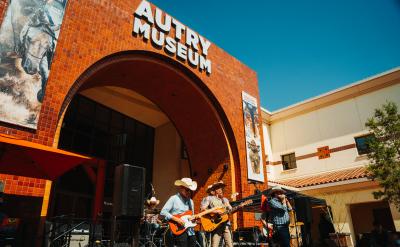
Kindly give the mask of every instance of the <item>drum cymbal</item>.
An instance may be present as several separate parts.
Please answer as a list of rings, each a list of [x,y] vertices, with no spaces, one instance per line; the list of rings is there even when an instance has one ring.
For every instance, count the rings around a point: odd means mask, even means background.
[[[145,214],[158,214],[162,211],[160,209],[145,209]]]
[[[169,226],[168,223],[161,223],[160,226],[160,228],[167,228]]]

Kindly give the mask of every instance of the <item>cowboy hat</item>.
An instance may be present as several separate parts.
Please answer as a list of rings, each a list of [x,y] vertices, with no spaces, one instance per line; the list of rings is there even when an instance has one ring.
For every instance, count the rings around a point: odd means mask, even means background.
[[[210,186],[210,191],[213,190],[215,190],[219,188],[224,187],[226,186],[222,180],[215,182],[211,185]]]
[[[277,192],[280,192],[285,193],[285,189],[284,191],[280,186],[275,186],[273,187],[272,187],[269,193],[271,195],[272,195]]]
[[[154,206],[154,204],[157,205],[161,202],[155,198],[157,197],[152,196],[154,197],[152,197],[148,200],[146,200],[146,203],[149,205],[153,204]]]
[[[190,178],[183,178],[179,180],[176,180],[174,184],[176,186],[182,186],[191,190],[194,191],[197,189],[197,182],[194,181]]]
[[[212,188],[212,185],[208,185],[210,186],[207,186],[206,193],[210,193]]]

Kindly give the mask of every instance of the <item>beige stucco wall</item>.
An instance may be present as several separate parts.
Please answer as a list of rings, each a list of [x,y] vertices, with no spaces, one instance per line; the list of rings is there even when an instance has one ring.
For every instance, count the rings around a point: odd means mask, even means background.
[[[271,141],[271,137],[270,126],[267,124],[263,123],[262,128],[263,126],[264,143],[266,159],[264,160],[270,160],[273,154],[272,152]],[[266,169],[268,177],[270,173],[271,172],[270,170],[271,166],[267,166]]]
[[[264,128],[265,152],[270,163],[281,161],[281,155],[295,152],[296,157],[316,153],[319,147],[327,146],[331,149],[356,143],[354,137],[366,134],[365,122],[373,115],[375,109],[380,107],[388,101],[394,101],[400,108],[400,82],[393,83],[393,77],[379,78],[359,84],[357,88],[349,88],[322,96],[304,104],[300,104],[276,112],[264,114],[265,118],[263,122]],[[328,201],[326,203],[332,207],[336,230],[343,232],[351,233],[353,243],[355,243],[355,234],[353,225],[362,230],[368,230],[358,226],[367,222],[371,224],[371,216],[351,218],[350,204],[376,202],[371,193],[379,189],[378,183],[369,182],[359,182],[352,184],[342,185],[326,184],[307,192],[304,188],[299,191]],[[283,172],[282,164],[268,165],[269,181],[276,181],[310,176],[326,172],[360,166],[367,165],[369,161],[365,155],[360,156],[355,148],[350,148],[330,154],[330,158],[319,160],[317,156],[296,160],[297,168]],[[390,204],[390,209],[396,230],[400,232],[400,211]],[[374,85],[374,89],[362,94],[361,89]],[[334,94],[345,95],[343,99]],[[398,71],[395,80],[399,80]],[[389,81],[384,85],[383,80]],[[357,221],[354,225],[352,219]]]
[[[311,111],[285,119],[274,121],[268,125],[264,122],[264,128],[271,132],[264,131],[264,140],[270,139],[270,144],[271,150],[267,144],[265,150],[266,154],[272,151],[272,156],[268,155],[270,161],[280,161],[283,154],[294,152],[299,156],[317,152],[318,147],[328,146],[332,148],[356,143],[353,138],[367,133],[364,124],[369,117],[371,117],[375,109],[379,107],[387,101],[393,101],[400,106],[400,84],[396,84],[365,94],[358,96],[323,107],[318,107]],[[316,157],[309,158],[297,161],[297,169],[290,171],[283,171],[282,165],[276,165],[269,167],[270,173],[270,178],[274,180],[294,178],[304,176],[346,168],[364,165],[368,162],[366,158],[358,155],[356,147],[338,152],[332,153],[330,158],[320,160]]]
[[[372,228],[371,222],[370,222],[372,215],[366,215],[362,218],[357,216],[359,215],[352,216],[350,212],[350,205],[353,204],[373,202],[377,202],[380,200],[375,200],[372,194],[372,192],[377,190],[379,188],[373,188],[364,190],[360,189],[341,191],[336,191],[330,192],[328,191],[321,193],[317,191],[309,192],[311,191],[302,191],[302,193],[308,194],[318,198],[326,199],[328,205],[332,207],[332,212],[334,217],[334,221],[335,229],[340,232],[347,233],[351,233],[353,243],[355,243],[355,234],[353,226],[353,220],[357,220],[357,224],[361,224],[365,223],[368,227],[364,229],[366,230]],[[390,205],[393,219],[395,226],[397,231],[400,231],[399,225],[400,221],[400,213],[395,209],[393,205]],[[313,222],[316,224],[319,222]]]
[[[158,127],[155,131],[154,158],[153,161],[153,184],[155,188],[157,198],[161,201],[159,205],[163,205],[172,194],[176,193],[176,189],[174,185],[174,181],[182,177],[188,177],[190,173],[188,162],[185,160],[181,160],[181,139],[175,128],[171,122]]]
[[[396,231],[399,232],[400,232],[400,209],[396,208],[394,204],[390,204],[390,208],[393,219],[393,220],[395,227]]]

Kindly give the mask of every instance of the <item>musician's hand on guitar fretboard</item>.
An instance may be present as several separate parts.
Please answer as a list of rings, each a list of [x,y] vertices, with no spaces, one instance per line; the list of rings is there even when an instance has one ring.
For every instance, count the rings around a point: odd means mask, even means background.
[[[213,211],[213,213],[220,215],[224,214],[226,211],[222,209],[215,209],[217,210]]]

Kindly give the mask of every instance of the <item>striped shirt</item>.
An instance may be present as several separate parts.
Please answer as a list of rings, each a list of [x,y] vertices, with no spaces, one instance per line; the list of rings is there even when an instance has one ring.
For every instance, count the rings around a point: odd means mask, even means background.
[[[230,204],[228,199],[224,197],[222,198],[220,198],[216,196],[208,196],[204,198],[203,198],[200,206],[201,210],[212,209],[210,208],[217,207],[223,207],[227,209],[227,210],[231,210],[232,208]]]
[[[288,225],[290,221],[289,216],[289,211],[286,205],[283,205],[281,202],[278,198],[272,198],[269,202],[269,204],[271,208],[270,216],[271,222],[275,225]]]

